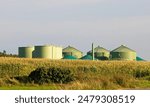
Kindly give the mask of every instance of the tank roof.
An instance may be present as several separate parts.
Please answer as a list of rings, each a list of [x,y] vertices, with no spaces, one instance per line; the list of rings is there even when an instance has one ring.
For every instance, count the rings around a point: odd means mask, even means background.
[[[138,56],[136,58],[137,61],[146,61],[144,59]]]
[[[34,47],[58,47],[63,48],[61,46],[51,45],[37,45]]]
[[[137,52],[123,45],[121,45],[121,46],[111,51],[112,52]]]
[[[86,55],[81,58],[79,59],[88,60],[92,60],[93,59],[91,55]],[[97,58],[93,58],[96,60],[97,60]]]
[[[95,52],[108,52],[110,51],[102,47],[99,46],[95,48],[94,51]],[[91,51],[87,52],[89,53],[93,52]]]
[[[92,56],[90,55],[86,55],[81,58],[79,59],[87,59],[92,60]]]
[[[27,47],[23,46],[25,47],[18,47],[21,48],[34,48],[34,46],[25,46]]]
[[[71,49],[72,49],[79,52],[84,53],[79,50],[71,46],[69,46],[65,48],[64,47],[63,52],[70,50]]]

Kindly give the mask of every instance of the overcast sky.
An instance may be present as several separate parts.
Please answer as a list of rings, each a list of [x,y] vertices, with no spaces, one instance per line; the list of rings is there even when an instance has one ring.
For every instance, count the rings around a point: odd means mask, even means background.
[[[91,47],[91,43],[94,42],[95,46],[99,45],[109,50],[112,50],[123,44],[137,51],[138,55],[150,61],[150,5],[150,0],[0,0],[0,51],[5,50],[10,53],[18,53],[18,46],[39,45],[50,44],[59,45],[65,47],[69,45],[73,46],[84,52],[90,51]]]

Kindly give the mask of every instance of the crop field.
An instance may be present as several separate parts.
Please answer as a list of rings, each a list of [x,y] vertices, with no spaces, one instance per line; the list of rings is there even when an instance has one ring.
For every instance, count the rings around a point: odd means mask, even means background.
[[[36,59],[14,58],[10,58],[0,57],[0,89],[17,90],[17,89],[22,90],[38,90],[42,89],[51,90],[82,90],[90,90],[121,89],[150,89],[150,62],[125,61],[94,61],[72,60],[58,60]],[[75,78],[74,80],[68,83],[53,83],[37,84],[33,82],[27,82],[25,78],[33,71],[38,68],[40,68],[41,67],[56,67],[63,68],[71,70]],[[21,78],[19,79],[16,78]]]

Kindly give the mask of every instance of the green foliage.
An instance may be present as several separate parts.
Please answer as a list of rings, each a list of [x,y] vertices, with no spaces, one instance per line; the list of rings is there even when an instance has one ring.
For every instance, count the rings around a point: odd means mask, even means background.
[[[43,68],[38,68],[32,72],[31,73],[29,76],[29,80],[30,82],[34,81],[33,82],[38,84],[51,83],[51,82],[56,83],[67,83],[73,81],[75,78],[72,72],[70,71],[72,70],[66,69],[55,67],[47,68],[41,67]]]
[[[137,70],[135,73],[135,77],[138,78],[147,77],[145,76],[150,76],[150,71],[146,70],[145,71]]]
[[[57,83],[67,83],[72,81],[76,79],[75,78],[73,72],[71,70],[67,69],[53,67],[48,69],[48,74],[50,77],[52,82]]]
[[[29,82],[33,82],[32,81],[35,83],[41,84],[45,83],[49,83],[50,82],[50,78],[47,74],[47,69],[45,68],[37,68],[36,70],[32,71],[28,77],[29,78]]]
[[[12,54],[7,54],[5,50],[2,51],[4,52],[0,52],[0,57],[18,57],[18,55]]]

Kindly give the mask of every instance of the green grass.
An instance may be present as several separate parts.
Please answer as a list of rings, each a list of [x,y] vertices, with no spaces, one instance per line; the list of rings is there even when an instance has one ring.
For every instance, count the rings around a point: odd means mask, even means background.
[[[7,86],[3,87],[0,87],[0,90],[55,90],[59,89],[53,86],[32,86],[28,85],[30,86],[10,86],[12,87],[9,86],[5,87]]]
[[[120,89],[150,89],[150,62],[146,62],[126,61],[93,61],[73,60],[75,61],[67,60],[57,60],[35,59],[29,59],[11,58],[7,58],[1,57],[0,60],[0,90],[69,90],[89,90]],[[52,83],[40,85],[33,83],[27,83],[23,78],[23,77],[27,77],[30,73],[38,67],[57,67],[70,69],[74,74],[76,78],[75,80],[67,84],[60,84]],[[16,77],[18,77],[22,78],[22,81],[17,80]]]
[[[122,87],[118,85],[114,84],[113,84],[110,82],[107,83],[106,81],[106,84],[103,80],[104,84],[103,82],[104,85],[92,84],[83,83],[79,82],[75,82],[70,84],[64,84],[62,85],[63,84],[53,85],[55,84],[51,85],[53,84],[46,85],[48,84],[44,85],[34,85],[36,84],[19,85],[3,86],[0,87],[0,90],[107,90],[112,89],[110,90],[114,89],[112,90],[132,89],[150,89],[150,82],[143,80],[141,81],[132,82],[130,85],[130,87]]]

